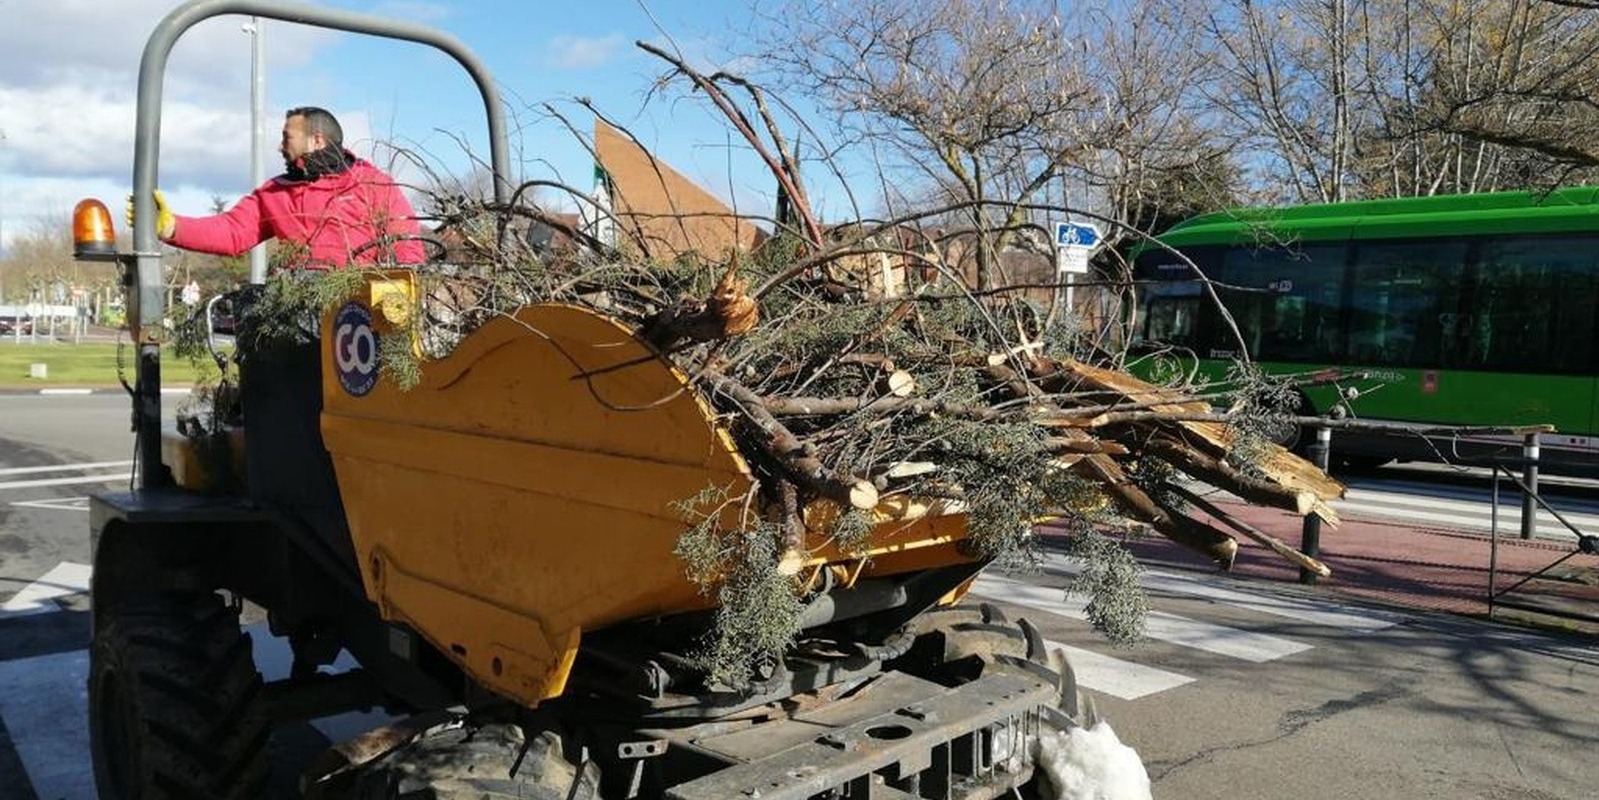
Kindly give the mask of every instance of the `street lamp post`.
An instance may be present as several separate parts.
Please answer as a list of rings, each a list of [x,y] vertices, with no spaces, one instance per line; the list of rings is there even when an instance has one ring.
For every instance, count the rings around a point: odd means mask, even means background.
[[[262,152],[265,141],[264,114],[265,100],[265,80],[264,31],[263,22],[260,17],[252,17],[250,22],[242,28],[251,38],[251,116],[252,124],[251,147],[251,188],[261,186],[265,179],[265,167]],[[249,281],[253,284],[264,283],[266,274],[266,244],[257,245],[250,250],[250,268]]]
[[[5,248],[3,233],[4,205],[5,192],[3,183],[0,183],[0,262],[4,262]],[[4,290],[4,272],[3,263],[0,263],[0,305],[4,305],[6,296]],[[7,137],[4,131],[0,129],[0,164],[4,164],[3,150]],[[3,180],[3,171],[0,171],[0,180]]]

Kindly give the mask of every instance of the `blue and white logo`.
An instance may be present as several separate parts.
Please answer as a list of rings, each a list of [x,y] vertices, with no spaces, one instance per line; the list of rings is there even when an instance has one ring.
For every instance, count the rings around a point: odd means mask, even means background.
[[[349,302],[335,316],[332,342],[333,356],[341,386],[350,395],[359,397],[368,394],[376,384],[379,368],[379,341],[370,311],[359,302]]]

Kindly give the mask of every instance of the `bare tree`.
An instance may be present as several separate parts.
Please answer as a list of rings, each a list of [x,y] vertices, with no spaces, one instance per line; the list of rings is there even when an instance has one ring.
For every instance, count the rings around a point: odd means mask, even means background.
[[[1257,156],[1260,183],[1280,187],[1285,199],[1300,202],[1333,202],[1349,196],[1357,117],[1353,107],[1369,76],[1362,74],[1360,17],[1354,10],[1363,0],[1223,0],[1209,4],[1195,46],[1212,50],[1219,70],[1208,91],[1215,113],[1226,115],[1239,145]]]
[[[1599,27],[1595,4],[1580,0],[1508,0],[1459,6],[1432,0],[1425,8],[1449,46],[1437,50],[1428,66],[1433,80],[1430,114],[1420,121],[1442,131],[1522,153],[1526,178],[1571,179],[1570,170],[1588,170],[1582,177],[1591,178],[1599,164]]]
[[[1002,4],[970,0],[925,3],[914,0],[864,0],[849,4],[788,3],[772,17],[772,40],[763,42],[764,58],[776,65],[786,84],[822,99],[848,141],[870,144],[883,158],[888,182],[911,181],[932,183],[937,195],[968,204],[967,221],[982,243],[975,249],[977,286],[992,286],[996,251],[1027,214],[1019,205],[1041,195],[1068,165],[1095,148],[1097,93],[1082,73],[1078,45],[1057,16],[1054,2],[1015,0]]]
[[[1225,115],[1244,161],[1255,165],[1253,180],[1270,201],[1329,202],[1347,199],[1479,191],[1551,183],[1580,177],[1573,170],[1599,162],[1599,110],[1593,103],[1599,35],[1581,1],[1493,0],[1471,4],[1442,0],[1225,0],[1218,4],[1170,0],[1173,8],[1205,7],[1204,35],[1194,46],[1212,51],[1221,71],[1208,86],[1213,113]]]
[[[1084,69],[1101,99],[1095,128],[1102,132],[1095,150],[1067,172],[1080,175],[1083,185],[1098,194],[1094,203],[1109,217],[1139,231],[1157,232],[1188,216],[1235,205],[1241,171],[1228,149],[1220,121],[1198,89],[1216,78],[1216,61],[1206,48],[1192,46],[1194,33],[1205,21],[1198,5],[1177,3],[1111,4],[1104,9],[1082,11],[1082,27],[1097,31],[1092,45],[1083,49]],[[1127,231],[1120,229],[1107,232],[1108,244],[1116,245]]]

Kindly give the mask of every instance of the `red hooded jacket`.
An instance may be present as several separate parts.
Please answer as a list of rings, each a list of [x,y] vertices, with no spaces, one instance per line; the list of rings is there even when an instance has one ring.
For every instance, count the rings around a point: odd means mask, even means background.
[[[423,244],[415,238],[361,248],[382,235],[416,235],[420,231],[411,206],[393,179],[369,162],[349,156],[350,168],[310,180],[296,180],[283,175],[272,179],[241,199],[226,213],[205,217],[176,216],[175,234],[165,241],[183,249],[228,256],[237,255],[270,238],[307,247],[308,252],[296,261],[298,267],[321,270],[388,261],[391,252],[394,263],[418,264],[426,260]]]

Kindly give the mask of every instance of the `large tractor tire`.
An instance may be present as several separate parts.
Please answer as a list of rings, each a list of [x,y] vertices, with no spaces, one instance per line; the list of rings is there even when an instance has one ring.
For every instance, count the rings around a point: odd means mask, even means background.
[[[535,732],[529,740],[519,725],[507,722],[482,724],[463,721],[428,729],[409,742],[335,780],[307,790],[307,797],[365,800],[598,800],[600,774],[593,761],[577,766],[564,754],[561,738],[551,731]]]
[[[102,800],[154,800],[206,798],[241,800],[260,796],[269,771],[267,752],[268,727],[254,707],[263,682],[253,660],[251,639],[241,631],[237,611],[214,592],[144,598],[97,612],[90,659],[89,690],[91,750],[99,795]]]

